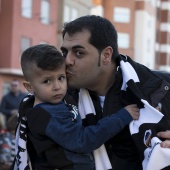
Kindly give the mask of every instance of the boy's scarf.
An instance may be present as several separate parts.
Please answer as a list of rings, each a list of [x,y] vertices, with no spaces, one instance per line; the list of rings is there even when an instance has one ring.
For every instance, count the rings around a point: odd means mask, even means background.
[[[160,146],[161,140],[157,137],[156,133],[162,130],[164,131],[168,129],[168,123],[164,115],[156,109],[151,106],[146,100],[142,91],[140,87],[141,86],[140,81],[136,72],[132,66],[127,60],[129,59],[121,57],[119,65],[122,73],[123,81],[121,89],[122,93],[122,98],[126,98],[130,99],[133,98],[137,104],[140,109],[140,115],[139,119],[131,122],[129,126],[131,134],[137,147],[141,159],[143,170],[157,170],[169,168],[170,164],[170,148],[161,148]],[[83,120],[85,120],[87,123],[89,126],[93,121],[95,125],[94,115],[96,114],[90,95],[86,89],[80,89],[79,98],[79,112]],[[104,145],[103,146],[94,151],[94,156],[95,160],[96,170],[106,170],[111,169],[111,165],[106,152]],[[90,123],[88,124],[88,120]],[[130,103],[133,104],[135,103]]]
[[[32,168],[29,156],[27,149],[27,127],[26,118],[24,114],[19,120],[18,123],[16,131],[16,136],[15,147],[15,151],[16,155],[13,163],[13,170],[32,170]],[[24,98],[22,102],[26,101],[29,97],[25,97],[27,98]]]
[[[140,107],[140,116],[138,120],[135,120],[131,122],[129,126],[131,134],[138,149],[140,157],[142,162],[143,170],[157,170],[169,168],[170,164],[170,149],[168,148],[161,148],[160,144],[162,141],[157,137],[157,133],[160,131],[164,131],[168,129],[168,122],[164,115],[159,111],[151,106],[146,100],[141,88],[139,87],[141,86],[140,81],[136,72],[132,66],[127,60],[127,58],[124,60],[126,61],[120,60],[120,66],[122,73],[123,79],[123,83],[121,89],[123,94],[124,93],[127,99],[128,98],[136,98],[136,104],[137,102],[139,109]]]

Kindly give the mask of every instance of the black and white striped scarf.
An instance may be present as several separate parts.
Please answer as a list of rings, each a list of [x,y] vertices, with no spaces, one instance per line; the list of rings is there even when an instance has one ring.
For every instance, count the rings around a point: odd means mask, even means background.
[[[168,122],[165,116],[159,111],[150,105],[145,98],[144,95],[141,90],[140,85],[140,81],[136,72],[132,66],[127,60],[125,61],[121,60],[120,65],[123,77],[123,83],[121,89],[123,91],[128,94],[134,93],[132,94],[135,95],[137,100],[141,102],[140,115],[139,119],[131,122],[129,128],[130,128],[130,132],[134,140],[139,152],[142,162],[143,170],[159,170],[170,166],[170,149],[168,148],[161,148],[160,146],[161,140],[157,137],[157,133],[160,131],[164,131],[168,129]]]
[[[15,154],[16,154],[13,165],[13,170],[32,170],[31,162],[29,156],[27,148],[27,129],[26,116],[24,115],[19,119],[16,131],[15,148]],[[27,96],[29,97],[24,98],[22,102],[24,102],[28,100],[31,94]]]
[[[119,63],[123,78],[123,82],[121,87],[121,91],[130,98],[135,96],[135,99],[137,99],[137,103],[140,109],[140,116],[139,120],[132,121],[129,126],[131,134],[134,140],[139,152],[142,162],[143,170],[159,170],[170,166],[170,149],[166,148],[161,148],[160,145],[161,141],[156,135],[158,131],[163,130],[167,130],[168,123],[164,115],[156,109],[151,106],[145,99],[144,95],[140,87],[140,81],[136,72],[132,66],[127,60],[127,58],[122,58]],[[94,118],[92,114],[96,115],[92,101],[88,92],[86,89],[80,89],[79,98],[79,112],[82,118],[87,121]],[[96,170],[107,170],[112,168],[105,149],[103,144],[102,147],[94,151],[94,156],[95,160]],[[90,124],[92,121],[90,120]]]
[[[86,119],[87,118],[91,123],[89,124],[95,124],[95,120],[89,120],[94,118],[93,115],[93,114],[96,115],[95,109],[94,108],[93,103],[89,94],[87,90],[85,89],[80,89],[79,95],[79,99],[78,108],[80,115],[82,119]],[[112,169],[111,163],[110,162],[104,145],[101,146],[101,147],[93,151],[93,153],[95,160],[95,169],[98,170],[107,170]]]

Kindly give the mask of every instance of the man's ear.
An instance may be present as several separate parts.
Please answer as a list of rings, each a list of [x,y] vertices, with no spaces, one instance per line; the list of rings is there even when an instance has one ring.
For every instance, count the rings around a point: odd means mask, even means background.
[[[34,92],[32,87],[30,83],[31,82],[23,81],[23,85],[27,90],[29,93],[33,93]]]
[[[111,62],[112,58],[113,50],[111,46],[106,47],[104,50],[103,48],[102,55],[102,60],[103,64],[107,64]]]

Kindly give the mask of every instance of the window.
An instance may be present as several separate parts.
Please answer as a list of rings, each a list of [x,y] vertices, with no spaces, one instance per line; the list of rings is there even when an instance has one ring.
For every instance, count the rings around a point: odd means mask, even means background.
[[[146,51],[149,52],[150,52],[151,42],[152,41],[148,38],[146,41]]]
[[[77,18],[78,17],[78,13],[77,9],[73,8],[71,10],[71,18],[70,16],[71,21]]]
[[[114,9],[113,18],[115,22],[127,23],[130,22],[130,10],[127,8],[119,7],[115,7]]]
[[[64,23],[67,22],[68,22],[70,21],[69,17],[70,19],[70,9],[66,4],[64,7]]]
[[[48,0],[42,0],[41,3],[41,12],[40,19],[43,24],[49,24],[50,22],[50,4]]]
[[[78,16],[78,10],[76,8],[72,8],[66,5],[64,7],[64,23],[67,22],[69,22],[77,18]]]
[[[25,50],[31,46],[31,39],[30,38],[22,37],[21,40],[21,53]]]
[[[120,48],[124,48],[125,49],[129,48],[129,34],[123,33],[118,33],[118,47]]]
[[[31,18],[32,16],[32,0],[22,0],[21,5],[21,15],[26,18]]]
[[[41,41],[40,44],[49,44],[47,42],[43,41]]]

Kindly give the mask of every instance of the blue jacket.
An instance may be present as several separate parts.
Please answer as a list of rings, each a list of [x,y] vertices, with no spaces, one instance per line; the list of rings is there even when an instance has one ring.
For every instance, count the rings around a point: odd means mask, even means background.
[[[45,103],[39,104],[34,107],[32,107],[34,100],[34,96],[31,96],[30,99],[25,102],[21,103],[19,112],[20,114],[20,118],[25,114],[27,118],[28,130],[28,149],[33,167],[33,168],[38,170],[49,169],[47,170],[53,169],[86,170],[95,170],[93,157],[91,153],[109,139],[115,135],[119,132],[128,124],[132,121],[132,117],[130,115],[125,109],[121,109],[120,111],[115,114],[102,119],[95,125],[86,127],[82,126],[82,121],[80,117],[76,112],[75,106],[69,105],[65,105],[64,101],[56,105]],[[74,110],[74,113],[69,111]]]

